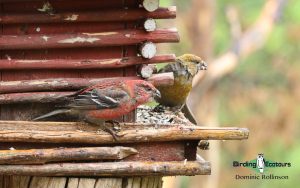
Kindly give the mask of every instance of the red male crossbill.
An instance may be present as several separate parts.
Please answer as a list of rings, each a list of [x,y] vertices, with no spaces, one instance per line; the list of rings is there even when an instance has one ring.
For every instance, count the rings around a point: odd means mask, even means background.
[[[36,118],[33,120],[38,120],[50,117],[59,114],[63,114],[77,116],[81,120],[94,124],[98,125],[104,130],[108,132],[116,139],[114,131],[105,126],[105,121],[114,119],[127,114],[132,111],[140,105],[149,102],[153,98],[160,97],[160,93],[151,83],[141,80],[110,80],[99,84],[86,88],[69,97],[66,104],[62,108]]]
[[[175,63],[171,63],[162,68],[158,73],[173,72],[174,74],[174,85],[170,86],[160,86],[156,88],[161,92],[161,97],[157,100],[161,105],[169,107],[175,107],[175,109],[179,109],[181,110],[184,106],[183,112],[188,118],[191,122],[196,123],[193,116],[188,108],[185,104],[187,98],[192,88],[192,82],[194,77],[198,72],[200,70],[207,70],[207,64],[199,57],[195,55],[191,54],[184,54],[184,55],[177,57]]]

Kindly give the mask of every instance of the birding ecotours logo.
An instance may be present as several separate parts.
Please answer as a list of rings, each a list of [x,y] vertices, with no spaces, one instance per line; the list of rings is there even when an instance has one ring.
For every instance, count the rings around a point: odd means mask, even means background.
[[[236,180],[285,180],[289,179],[289,176],[280,174],[281,175],[276,174],[276,175],[269,169],[276,168],[288,168],[292,166],[290,162],[277,162],[269,160],[263,155],[265,154],[259,153],[256,158],[252,160],[243,162],[237,161],[233,161],[233,167],[244,167],[252,170],[256,172],[255,174],[251,173],[246,175],[236,174],[235,177]]]
[[[237,161],[233,161],[233,167],[244,167],[253,170],[258,173],[262,174],[269,171],[270,169],[275,168],[281,168],[290,167],[292,166],[290,162],[278,162],[270,160],[264,157],[264,154],[261,153],[257,155],[256,159],[255,159],[248,161],[243,162]]]

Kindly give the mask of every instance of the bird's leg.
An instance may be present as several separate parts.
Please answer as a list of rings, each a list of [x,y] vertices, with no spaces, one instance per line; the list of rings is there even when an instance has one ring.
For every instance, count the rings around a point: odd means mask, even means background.
[[[120,137],[115,133],[116,132],[105,125],[105,121],[93,118],[85,118],[85,120],[84,118],[85,122],[99,126],[100,126],[100,129],[108,133],[113,137],[115,141],[118,141],[118,137]]]
[[[172,111],[177,115],[179,115],[182,111],[182,110],[185,105],[184,103],[183,105],[174,107],[171,107],[174,109]]]
[[[107,120],[109,121],[105,121],[112,124],[113,126],[113,130],[117,132],[120,132],[121,128],[120,123],[118,121],[114,120]]]

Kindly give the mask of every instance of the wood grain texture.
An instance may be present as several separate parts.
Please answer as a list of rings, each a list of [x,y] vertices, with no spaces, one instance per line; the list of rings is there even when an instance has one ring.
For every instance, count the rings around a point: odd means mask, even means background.
[[[104,47],[111,46],[134,45],[139,44],[145,41],[150,41],[154,43],[164,43],[179,42],[179,36],[177,30],[173,29],[162,29],[154,31],[149,33],[145,31],[136,29],[134,30],[124,30],[108,32],[90,33],[66,34],[53,34],[41,35],[37,34],[31,35],[4,35],[0,36],[0,48],[4,50],[21,49],[38,49],[65,48],[88,47]]]
[[[37,69],[97,69],[118,68],[122,68],[136,65],[145,64],[149,64],[166,63],[175,62],[175,58],[176,58],[174,54],[167,55],[158,55],[150,59],[145,59],[141,57],[129,57],[110,59],[62,59],[40,60],[39,59],[33,60],[12,59],[10,60],[0,60],[0,70],[23,70],[30,69],[28,70]]]
[[[162,126],[161,128],[157,125],[137,124],[121,124],[122,130],[118,133],[120,136],[117,142],[114,140],[111,135],[105,132],[100,132],[92,130],[79,130],[85,124],[81,123],[55,122],[41,122],[11,121],[0,121],[0,142],[30,142],[53,143],[74,143],[97,144],[126,143],[151,142],[165,141],[188,140],[238,140],[247,139],[249,135],[249,130],[244,128],[218,128],[191,126],[176,125],[168,126]],[[66,127],[66,130],[61,128]],[[40,128],[33,128],[38,127]],[[125,128],[130,127],[132,128]]]
[[[94,188],[122,188],[122,178],[98,178],[96,182]]]
[[[205,175],[210,174],[211,168],[209,162],[195,161],[186,162],[182,161],[183,162],[114,162],[92,163],[62,163],[56,164],[34,165],[0,165],[0,173],[4,175],[21,175],[44,176],[109,176],[117,177],[136,176],[168,176],[183,175],[187,176],[192,175]]]
[[[30,183],[29,188],[63,188],[65,187],[67,178],[48,177],[32,177],[32,179]]]
[[[186,159],[191,160],[195,156],[186,156],[184,150],[185,146],[185,142],[181,141],[173,141],[171,142],[158,142],[140,143],[122,144],[122,146],[127,147],[135,148],[138,152],[137,154],[129,156],[119,161],[182,161]],[[13,148],[16,150],[44,149],[60,148],[60,147],[64,148],[85,147],[99,147],[99,144],[89,144],[67,143],[25,143],[15,142],[5,143],[1,142],[0,146],[0,150],[7,150]]]
[[[74,11],[70,12],[55,13],[51,15],[47,14],[38,13],[16,14],[4,14],[0,15],[0,24],[19,24],[26,23],[30,24],[41,23],[45,24],[46,23],[67,23],[90,22],[108,22],[133,21],[144,20],[148,18],[159,19],[168,19],[176,17],[176,7],[172,7],[164,8],[160,8],[152,12],[148,12],[142,8],[138,9],[114,9],[110,10],[94,11],[78,12]]]
[[[129,156],[137,153],[137,150],[127,147],[82,147],[80,148],[66,148],[44,149],[18,150],[0,150],[0,164],[42,164],[52,162],[75,161],[84,161],[107,160],[118,160],[123,159]]]
[[[65,102],[69,96],[75,93],[76,92],[69,91],[71,92],[42,92],[22,93],[13,93],[5,94],[0,94],[0,104],[12,104],[31,103],[58,103]]]
[[[11,176],[11,187],[14,188],[22,188],[26,187],[27,188],[30,182],[31,178],[27,176]],[[1,184],[1,179],[0,182]]]
[[[104,83],[109,81],[113,82],[123,80],[138,80],[142,78],[135,76],[130,77],[125,77],[103,78],[67,78],[47,79],[31,80],[9,81],[4,81],[0,82],[0,94],[15,93],[33,92],[50,91],[72,91],[82,89],[88,87],[92,85]],[[174,81],[174,77],[173,73],[162,73],[158,74],[154,74],[147,80],[155,86],[173,85]],[[14,101],[14,97],[9,95],[0,95],[0,99],[5,103],[5,98],[10,99],[10,101]],[[16,94],[15,98],[21,98],[20,94]],[[48,95],[45,93],[41,93],[40,97]],[[62,93],[64,95],[68,93]],[[22,100],[17,100],[20,101]]]
[[[67,184],[67,188],[77,188],[79,183],[80,178],[75,178],[72,177],[68,178]]]
[[[78,187],[76,188],[80,188],[93,187],[95,186],[96,179],[92,178],[80,178],[79,180]]]

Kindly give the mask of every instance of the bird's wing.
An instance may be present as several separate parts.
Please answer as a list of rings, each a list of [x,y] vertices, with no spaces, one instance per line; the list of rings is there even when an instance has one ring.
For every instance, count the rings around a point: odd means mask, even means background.
[[[91,110],[102,109],[115,108],[119,106],[120,102],[123,98],[128,97],[128,95],[125,91],[118,89],[111,88],[107,89],[100,89],[94,88],[94,89],[86,91],[83,92],[79,94],[74,98],[74,102],[68,105],[68,107],[83,110]]]
[[[168,64],[164,67],[158,71],[159,73],[172,72],[176,75],[185,75],[189,74],[187,68],[182,61],[183,60],[181,60],[177,58],[175,63],[170,63]]]

